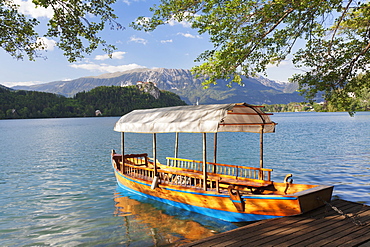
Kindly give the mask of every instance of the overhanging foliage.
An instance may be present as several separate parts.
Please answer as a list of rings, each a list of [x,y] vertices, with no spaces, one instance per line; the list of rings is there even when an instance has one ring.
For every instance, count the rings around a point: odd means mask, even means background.
[[[364,1],[320,0],[283,0],[263,1],[241,0],[206,0],[202,1],[186,0],[162,0],[161,4],[152,8],[153,15],[151,18],[141,17],[132,25],[139,30],[152,31],[160,25],[167,23],[171,20],[188,21],[200,34],[207,33],[214,48],[206,51],[199,55],[197,61],[202,61],[202,64],[193,68],[195,74],[208,76],[209,80],[204,85],[215,84],[217,79],[230,79],[234,82],[240,83],[240,75],[252,76],[258,73],[264,73],[269,64],[278,64],[294,51],[294,47],[298,41],[305,41],[305,47],[294,54],[294,64],[307,72],[292,77],[292,81],[300,83],[300,90],[309,100],[313,100],[317,92],[323,92],[326,99],[336,103],[345,104],[349,99],[349,93],[355,93],[369,86],[368,80],[364,80],[367,76],[370,42],[370,4]],[[359,77],[361,73],[365,75]]]

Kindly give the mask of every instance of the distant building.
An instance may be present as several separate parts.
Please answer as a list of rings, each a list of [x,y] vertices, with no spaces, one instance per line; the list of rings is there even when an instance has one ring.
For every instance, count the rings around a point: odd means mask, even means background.
[[[102,116],[102,112],[100,110],[96,110],[95,112],[95,116]]]
[[[121,81],[120,83],[121,87],[124,87],[131,86],[134,84],[130,81]]]
[[[348,96],[352,98],[356,98],[356,94],[353,92],[348,92]]]
[[[155,85],[153,86],[157,87],[157,84],[152,82],[149,82],[137,81],[136,85],[140,86],[143,85]]]

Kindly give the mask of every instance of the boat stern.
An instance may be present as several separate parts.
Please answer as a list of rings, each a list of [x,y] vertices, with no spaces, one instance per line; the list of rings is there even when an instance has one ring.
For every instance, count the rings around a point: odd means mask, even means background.
[[[296,184],[287,182],[285,183],[278,183],[274,182],[274,189],[276,189],[275,193],[286,196],[296,198],[298,202],[299,206],[299,213],[296,215],[310,211],[325,205],[325,202],[330,202],[332,195],[334,186],[320,185]]]
[[[319,185],[318,186],[301,192],[296,193],[295,195],[298,196],[301,209],[301,212],[304,213],[315,209],[325,205],[325,202],[330,202],[331,200],[333,190],[334,186]]]

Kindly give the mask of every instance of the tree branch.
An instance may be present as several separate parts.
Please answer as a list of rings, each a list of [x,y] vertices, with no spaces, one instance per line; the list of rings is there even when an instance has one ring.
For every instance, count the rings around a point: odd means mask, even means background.
[[[287,9],[282,17],[267,31],[257,38],[259,40],[263,39],[264,38],[274,30],[278,27],[278,26],[288,15],[294,11],[294,8],[291,8]],[[258,46],[258,42],[255,43],[255,44],[245,56],[241,59],[242,61],[235,65],[234,64],[234,69],[235,69],[241,65],[248,57]]]
[[[354,59],[352,59],[345,73],[343,74],[338,82],[338,86],[339,85],[343,84],[350,72],[352,71],[355,64],[359,59],[362,56],[367,52],[369,51],[370,47],[370,41],[365,48],[358,54],[357,55]]]
[[[339,29],[339,27],[348,11],[352,2],[352,0],[349,0],[347,5],[342,13],[342,14],[339,19],[335,28],[334,29],[333,35],[332,36],[331,41],[329,45],[328,54],[330,54],[333,42],[334,39],[338,29]]]

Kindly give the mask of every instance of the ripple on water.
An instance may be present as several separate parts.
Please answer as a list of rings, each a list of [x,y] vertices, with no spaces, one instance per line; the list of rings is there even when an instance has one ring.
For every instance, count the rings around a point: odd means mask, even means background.
[[[237,225],[161,204],[121,190],[117,188],[110,162],[110,149],[120,150],[120,135],[112,130],[115,122],[119,118],[83,118],[79,119],[45,119],[0,121],[0,144],[2,167],[0,174],[1,205],[0,216],[0,246],[7,246],[143,246],[176,245],[235,228]],[[370,204],[370,136],[369,113],[362,113],[351,119],[346,113],[321,114],[311,113],[302,114],[277,114],[271,118],[278,123],[276,133],[265,135],[264,163],[266,168],[273,168],[273,181],[281,182],[287,173],[293,173],[294,183],[326,184],[335,186],[335,197]],[[220,133],[218,137],[219,144],[218,159],[219,163],[239,164],[249,166],[259,166],[259,136],[254,134]],[[180,157],[202,160],[202,148],[201,135],[193,134],[180,135]],[[151,153],[152,136],[143,134],[127,134],[126,153]],[[173,143],[175,136],[171,134],[158,135],[159,149],[158,159],[163,162],[166,156],[173,156]],[[208,158],[212,160],[213,137],[206,138],[209,143]]]

